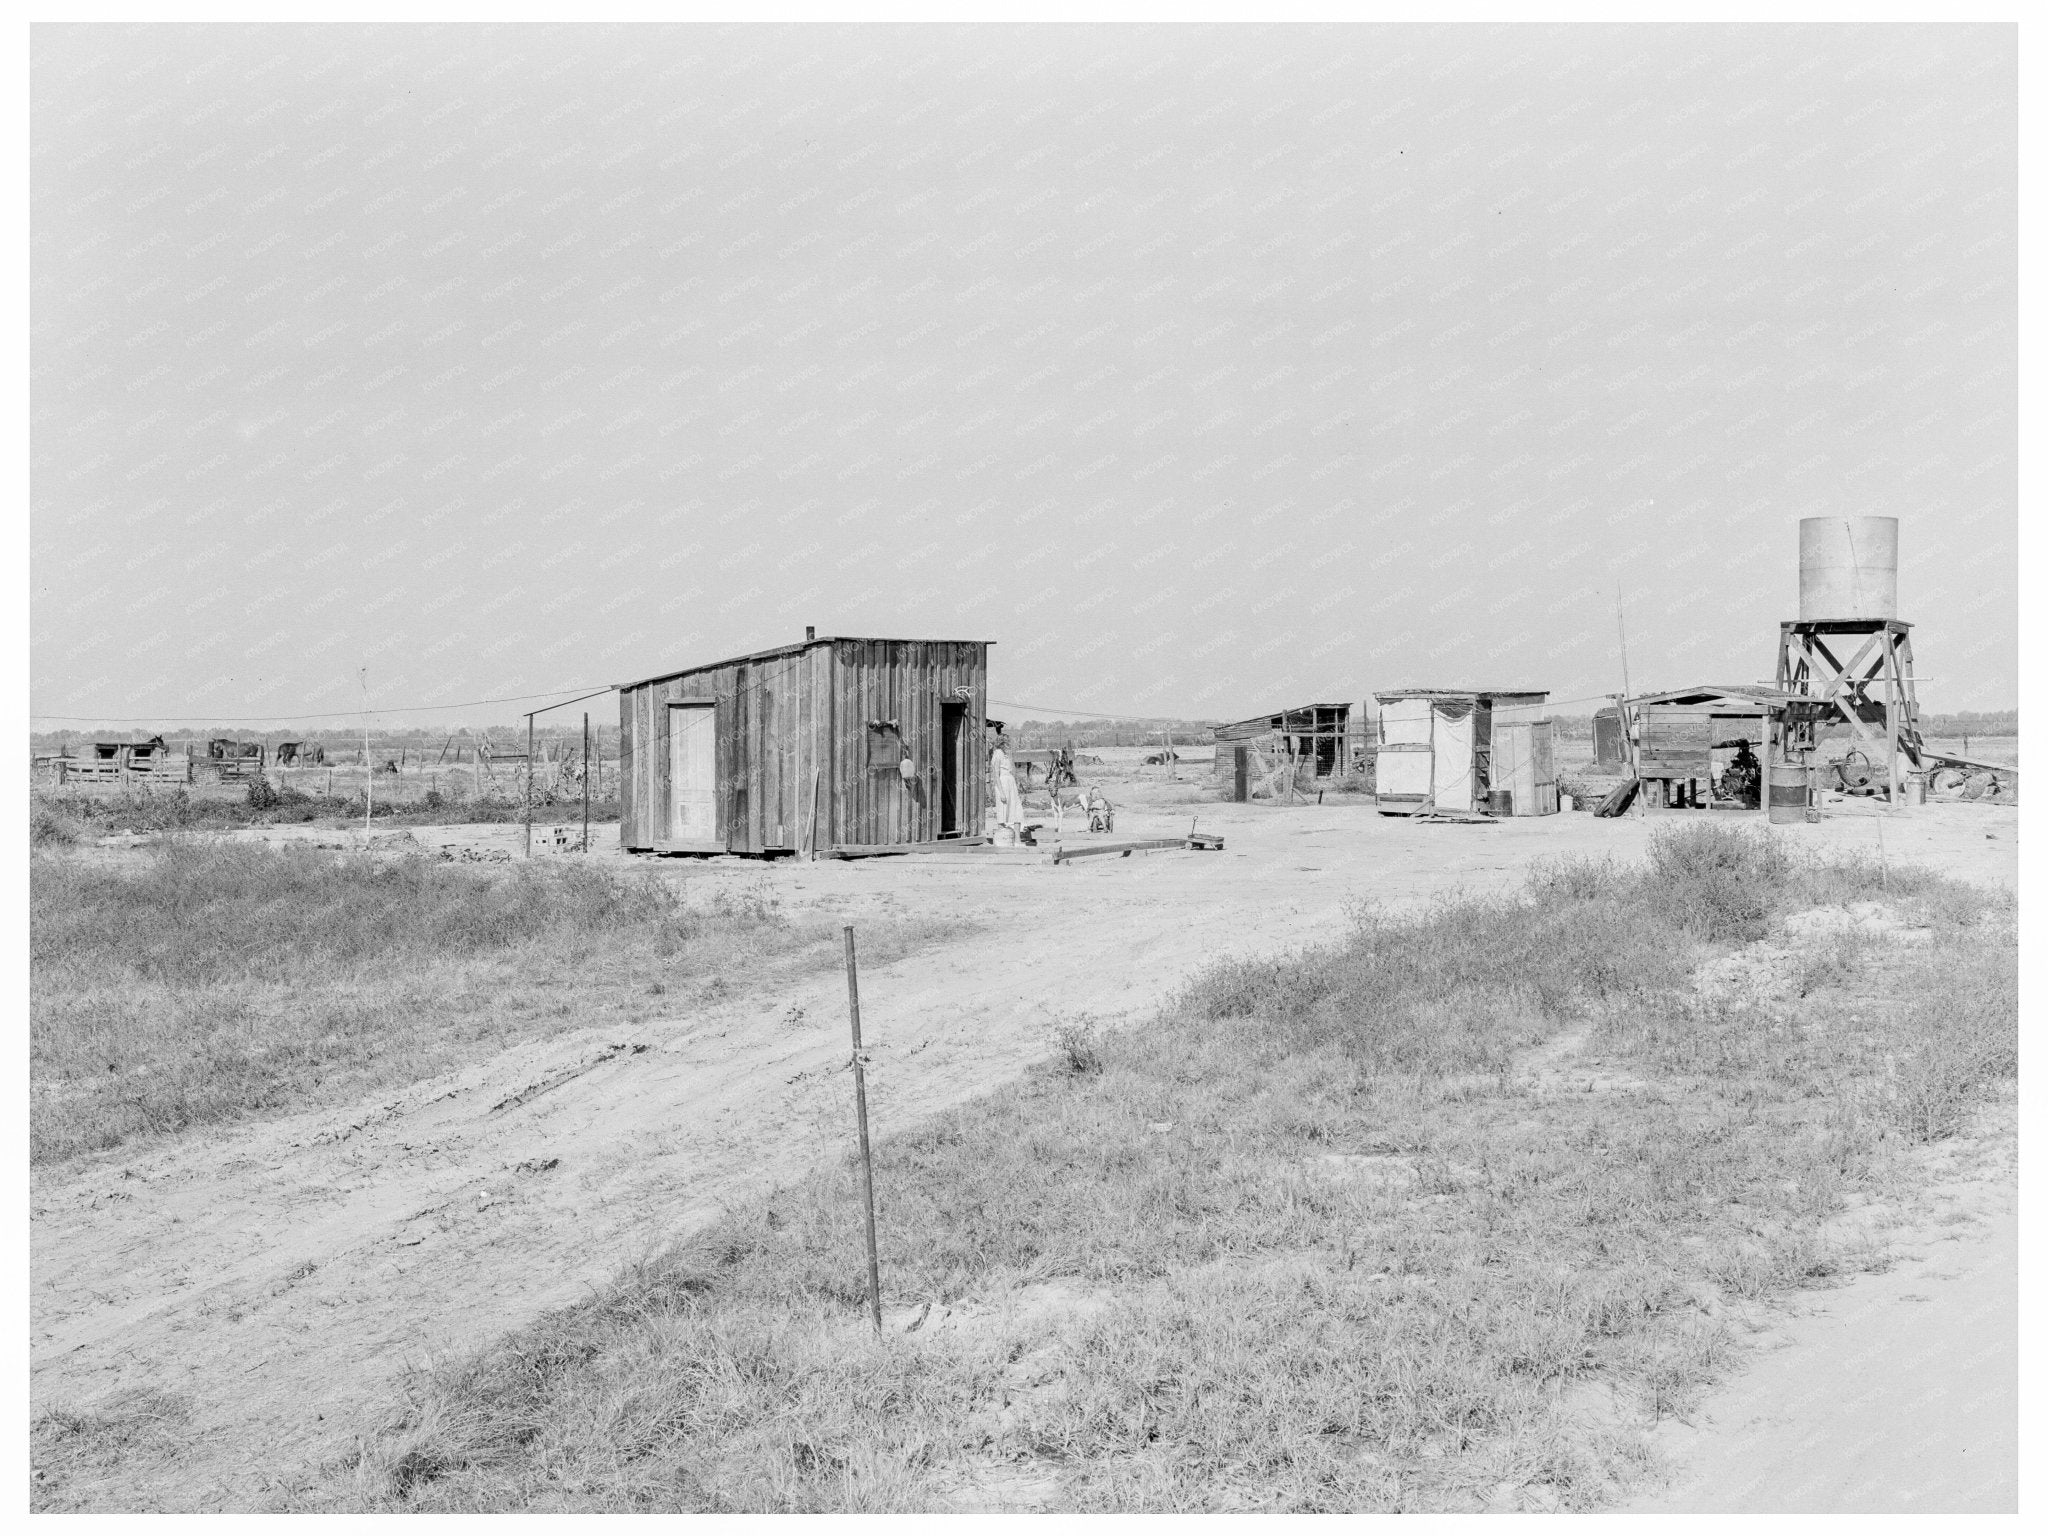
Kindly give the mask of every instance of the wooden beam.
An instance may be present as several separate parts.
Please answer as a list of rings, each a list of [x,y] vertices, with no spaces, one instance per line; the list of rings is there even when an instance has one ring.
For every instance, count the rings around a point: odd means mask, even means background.
[[[934,853],[965,847],[978,847],[987,845],[988,839],[983,836],[973,836],[914,843],[872,844],[836,844],[830,850],[831,856],[841,858],[851,858]]]
[[[1187,849],[1201,851],[1218,851],[1224,846],[1222,838],[1212,833],[1176,838],[1141,840],[1084,847],[1071,850],[1056,845],[1053,854],[1053,863],[1059,864],[1083,857],[1114,854],[1126,856],[1134,852],[1170,849]]]

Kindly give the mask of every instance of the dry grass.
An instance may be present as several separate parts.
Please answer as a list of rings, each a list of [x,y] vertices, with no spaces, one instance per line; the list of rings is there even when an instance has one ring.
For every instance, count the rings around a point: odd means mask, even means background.
[[[45,838],[31,863],[31,1158],[40,1162],[120,1145],[132,1139],[335,1101],[432,1075],[516,1040],[670,1013],[679,1001],[720,995],[736,965],[830,963],[834,932],[790,919],[763,890],[688,901],[677,884],[648,875],[622,879],[567,860],[493,870],[408,858],[174,840],[120,859],[72,852]],[[881,957],[933,936],[897,924],[864,937]]]
[[[65,845],[112,833],[163,833],[216,831],[253,826],[307,824],[360,825],[365,817],[362,794],[315,794],[258,777],[238,792],[194,794],[183,785],[117,796],[57,791],[30,794],[31,843],[36,846]],[[431,789],[420,794],[411,785],[401,792],[380,791],[370,808],[375,823],[389,826],[519,823],[530,813],[522,798],[493,794],[474,796]],[[582,817],[581,799],[542,792],[530,812],[537,821],[561,822]],[[590,802],[592,826],[616,827],[621,809],[615,796]]]
[[[1147,1027],[1106,1036],[1077,1020],[1046,1067],[1024,1082],[877,1149],[889,1334],[877,1342],[862,1324],[864,1274],[850,1169],[833,1166],[482,1353],[427,1372],[323,1502],[412,1509],[824,1510],[995,1507],[1016,1498],[1071,1510],[1596,1508],[1642,1470],[1644,1419],[1680,1410],[1740,1354],[1742,1303],[1884,1262],[1877,1251],[1823,1238],[1845,1195],[1919,1140],[1948,1133],[2016,1068],[2015,947],[2010,904],[1931,877],[1891,872],[1892,900],[1933,925],[1929,942],[1816,966],[1781,991],[1798,1004],[1711,1002],[1690,984],[1693,963],[1772,931],[1788,910],[1877,895],[1875,868],[1794,864],[1763,839],[1704,828],[1662,840],[1646,867],[1570,864],[1541,871],[1522,900],[1446,903],[1415,919],[1361,912],[1348,942],[1277,961],[1217,966]],[[927,1300],[942,1321],[905,1331]]]

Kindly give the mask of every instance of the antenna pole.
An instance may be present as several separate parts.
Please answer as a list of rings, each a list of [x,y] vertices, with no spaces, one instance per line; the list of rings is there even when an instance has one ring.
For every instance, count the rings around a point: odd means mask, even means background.
[[[1624,686],[1624,697],[1632,692],[1629,680],[1626,653],[1626,637],[1621,584],[1617,580],[1617,624],[1620,643],[1620,660]]]

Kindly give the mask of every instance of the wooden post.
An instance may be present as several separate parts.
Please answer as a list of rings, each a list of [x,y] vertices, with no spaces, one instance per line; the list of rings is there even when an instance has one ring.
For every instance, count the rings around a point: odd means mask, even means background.
[[[583,810],[582,853],[588,854],[588,842],[590,793],[590,745],[589,718],[586,710],[583,716]]]
[[[528,713],[527,750],[524,795],[524,857],[531,858],[532,809],[533,792],[534,713]]]
[[[852,1067],[854,1079],[862,1193],[864,1203],[871,1318],[877,1336],[882,1333],[882,1319],[871,1156],[863,1061],[854,930],[850,924],[843,927],[852,1043]]]

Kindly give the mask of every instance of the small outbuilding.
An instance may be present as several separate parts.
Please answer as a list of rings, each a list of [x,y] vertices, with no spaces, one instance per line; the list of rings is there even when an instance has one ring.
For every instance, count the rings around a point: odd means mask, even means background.
[[[1216,779],[1235,786],[1235,799],[1248,800],[1256,783],[1291,765],[1315,779],[1339,778],[1350,769],[1349,728],[1351,706],[1347,703],[1308,703],[1214,728]]]
[[[987,800],[984,741],[988,641],[812,637],[803,642],[620,685],[622,847],[650,852],[831,855],[888,851],[980,834]]]
[[[1547,815],[1558,811],[1553,745],[1554,727],[1546,712],[1547,691],[1415,688],[1377,693],[1378,729],[1375,769],[1376,807],[1384,814],[1466,814]]]
[[[1773,686],[1706,684],[1631,697],[1623,700],[1624,744],[1648,808],[1759,809],[1768,801],[1772,764],[1783,764],[1785,728],[1810,718],[1822,709],[1811,696]]]

